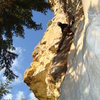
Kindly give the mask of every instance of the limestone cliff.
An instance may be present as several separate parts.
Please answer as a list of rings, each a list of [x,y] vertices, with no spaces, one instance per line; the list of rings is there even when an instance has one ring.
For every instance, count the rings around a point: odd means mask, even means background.
[[[61,87],[61,91],[60,100],[100,100],[100,43],[99,45],[100,41],[100,0],[82,0],[84,11],[85,17],[85,21],[81,22],[81,26],[80,24],[75,34],[74,40],[69,53],[67,61],[68,69],[66,73],[66,75]]]
[[[94,60],[92,59],[96,58],[94,52],[91,48],[90,44],[91,44],[87,38],[86,31],[88,23],[88,18],[86,17],[88,13],[87,9],[86,11],[85,11],[87,3],[83,2],[84,8],[84,12],[86,12],[87,10],[87,13],[85,13],[85,21],[84,18],[82,4],[80,0],[49,0],[52,5],[52,9],[54,13],[54,18],[50,21],[52,22],[44,34],[43,38],[35,48],[32,55],[34,59],[29,68],[25,71],[24,78],[25,83],[27,84],[34,93],[36,97],[40,100],[59,100],[57,99],[64,100],[99,100],[98,97],[93,98],[91,95],[95,95],[97,94],[93,92],[93,88],[94,89],[99,93],[100,88],[97,88],[99,83],[100,83],[98,80],[97,83],[97,87],[93,86],[94,85],[95,75],[95,74],[99,72],[95,70],[90,68],[92,66],[92,67],[97,66],[93,63],[90,62]],[[70,18],[70,23],[71,21],[69,13],[71,13],[75,18],[75,22],[72,27],[72,32],[74,32],[74,35],[68,36],[63,36],[62,32],[60,27],[58,27],[57,22],[68,23],[68,22]],[[91,80],[93,70],[95,72],[93,76],[94,80]],[[100,47],[98,45],[98,41],[96,41],[96,46]],[[88,33],[92,30],[90,29],[89,28]],[[57,52],[58,48],[61,51]],[[90,35],[91,34],[88,34],[88,39]],[[90,75],[88,77],[88,72]],[[92,18],[91,14],[90,19]],[[90,0],[87,2],[91,1],[93,0]],[[89,47],[87,50],[87,46]],[[89,69],[90,69],[90,73],[89,73]],[[93,27],[92,24],[91,27]],[[92,41],[91,38],[90,41]],[[64,41],[63,42],[63,43],[60,42]],[[90,13],[92,12],[91,10]],[[93,56],[94,58],[91,57]]]

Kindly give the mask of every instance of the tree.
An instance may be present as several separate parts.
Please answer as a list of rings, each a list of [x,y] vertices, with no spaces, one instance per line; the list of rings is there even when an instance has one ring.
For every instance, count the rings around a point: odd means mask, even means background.
[[[9,86],[10,81],[8,81],[4,83],[3,84],[0,80],[0,99],[1,100],[2,97],[4,97],[2,96],[7,94],[10,93],[9,90],[10,89],[12,88],[10,87]]]
[[[17,77],[19,77],[18,76],[14,74],[14,73],[11,69],[13,61],[18,57],[18,55],[11,51],[15,50],[15,48],[13,44],[13,36],[24,38],[24,26],[25,26],[30,29],[34,29],[37,30],[42,29],[41,24],[37,24],[32,18],[33,17],[32,10],[38,11],[44,14],[46,14],[47,9],[51,6],[44,0],[0,0],[0,72],[4,67],[5,69],[4,76],[6,76],[9,81],[9,82],[3,83],[1,81],[0,86],[0,98],[1,100],[2,96],[8,93],[9,93],[9,83],[11,81]]]
[[[13,36],[20,37],[24,38],[24,26],[26,26],[28,28],[32,29],[32,28],[36,30],[42,29],[41,26],[41,24],[37,24],[36,22],[32,20],[33,15],[32,14],[32,10],[38,11],[43,13],[46,14],[47,9],[50,7],[48,3],[44,0],[0,0],[0,69],[1,71],[4,67],[5,69],[4,75],[10,80],[16,79],[17,75],[15,75],[11,69],[12,65],[12,64],[14,60],[18,55],[12,52],[11,51],[15,49],[14,45],[13,44]]]

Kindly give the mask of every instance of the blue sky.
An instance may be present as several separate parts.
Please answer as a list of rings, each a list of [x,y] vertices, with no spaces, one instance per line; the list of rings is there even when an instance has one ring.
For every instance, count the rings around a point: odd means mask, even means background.
[[[43,30],[36,31],[28,29],[25,26],[25,39],[19,38],[15,38],[14,36],[14,44],[16,48],[15,52],[19,55],[17,59],[14,62],[12,70],[18,75],[19,75],[19,78],[14,81],[11,86],[13,87],[10,92],[11,92],[11,93],[5,96],[4,97],[2,100],[9,100],[7,99],[14,100],[20,100],[22,96],[24,97],[25,95],[26,99],[27,100],[36,100],[32,92],[30,91],[28,86],[23,82],[24,78],[24,74],[25,70],[29,67],[31,62],[33,61],[32,57],[32,53],[34,49],[34,48],[39,42],[42,38],[45,31],[46,31],[47,27],[47,25],[48,21],[52,19],[53,17],[53,12],[49,11],[48,10],[47,15],[45,15],[41,13],[33,11],[33,19],[38,23],[42,23]],[[0,80],[1,78],[3,82],[5,80],[5,76],[4,78],[2,74],[3,73],[3,69],[0,73]]]

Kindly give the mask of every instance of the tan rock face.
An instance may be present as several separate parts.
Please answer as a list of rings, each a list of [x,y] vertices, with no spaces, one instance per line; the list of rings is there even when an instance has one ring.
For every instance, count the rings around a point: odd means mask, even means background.
[[[35,48],[32,55],[34,60],[30,65],[31,67],[26,70],[24,76],[24,80],[25,82],[30,88],[34,93],[36,97],[40,100],[58,100],[60,93],[59,89],[66,73],[67,69],[67,56],[70,49],[70,47],[72,43],[73,39],[73,35],[69,36],[65,36],[64,39],[61,30],[61,29],[57,24],[57,22],[68,23],[68,17],[65,6],[66,6],[68,0],[65,1],[67,2],[63,2],[63,0],[53,0],[53,4],[54,18],[52,19],[52,23],[48,28],[45,33],[42,39],[39,43]],[[77,24],[74,25],[73,30],[75,31],[79,22],[80,21],[78,21],[82,14],[78,15],[81,10],[82,13],[82,10],[80,4],[77,7],[76,11],[77,11],[75,20],[77,21]],[[72,3],[72,4],[76,2],[77,0],[73,2]],[[56,51],[59,49],[59,52]],[[63,41],[62,43],[60,42]],[[77,10],[78,8],[78,12]]]

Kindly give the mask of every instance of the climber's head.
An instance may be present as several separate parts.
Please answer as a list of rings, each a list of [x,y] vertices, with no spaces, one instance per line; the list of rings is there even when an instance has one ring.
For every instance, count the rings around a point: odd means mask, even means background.
[[[60,26],[63,24],[60,22],[58,22],[57,25]]]

